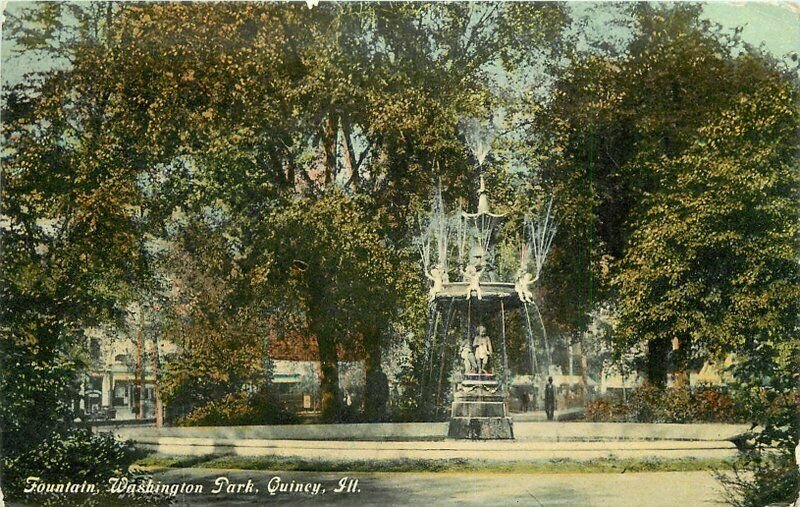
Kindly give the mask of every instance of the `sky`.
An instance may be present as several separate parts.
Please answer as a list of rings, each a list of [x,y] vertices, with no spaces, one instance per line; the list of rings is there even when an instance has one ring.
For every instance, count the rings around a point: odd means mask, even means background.
[[[727,28],[743,27],[742,36],[745,41],[756,46],[763,44],[767,50],[775,56],[781,58],[791,52],[800,52],[800,2],[768,2],[718,1],[707,3],[704,9],[704,15],[710,20],[718,23]]]
[[[705,17],[729,30],[739,27],[743,28],[741,36],[744,41],[755,46],[760,46],[777,58],[784,58],[790,52],[800,52],[800,1],[774,1],[764,2],[746,1],[713,1],[705,3],[704,12]],[[3,86],[18,83],[24,71],[32,65],[10,57],[14,51],[13,41],[6,40],[6,33],[3,29],[0,70]],[[13,13],[23,7],[30,5],[32,1],[17,1],[2,0],[3,12]],[[569,2],[578,11],[590,8],[599,2]],[[47,65],[46,61],[36,65]]]

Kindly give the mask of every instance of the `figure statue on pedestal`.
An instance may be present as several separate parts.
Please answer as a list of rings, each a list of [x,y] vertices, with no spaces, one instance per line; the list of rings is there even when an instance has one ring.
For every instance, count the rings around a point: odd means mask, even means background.
[[[487,373],[486,369],[490,357],[493,351],[491,341],[486,334],[485,326],[479,325],[476,330],[476,335],[473,341],[474,353],[478,363],[478,373]]]
[[[470,299],[472,292],[475,292],[478,300],[482,300],[482,295],[480,285],[481,274],[474,264],[470,264],[464,269],[462,273],[464,281],[468,282],[465,299]]]
[[[520,269],[517,274],[517,278],[515,284],[515,289],[520,299],[524,303],[533,302],[533,294],[529,287],[537,280],[528,271]]]
[[[425,273],[426,277],[431,280],[433,284],[430,289],[429,294],[429,301],[435,300],[436,295],[441,291],[446,280],[447,275],[444,269],[443,269],[438,265],[431,269],[430,273]]]
[[[473,374],[477,372],[478,367],[474,352],[469,340],[463,340],[460,351],[460,355],[464,362],[464,374]]]

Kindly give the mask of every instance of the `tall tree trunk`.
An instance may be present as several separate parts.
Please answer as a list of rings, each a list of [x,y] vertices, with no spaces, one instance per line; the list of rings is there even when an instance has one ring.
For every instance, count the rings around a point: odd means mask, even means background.
[[[647,381],[652,385],[661,388],[666,387],[667,379],[668,354],[671,348],[670,340],[663,338],[658,338],[648,342],[647,363],[647,372],[646,370]]]
[[[155,417],[155,424],[157,428],[163,427],[163,410],[162,401],[159,393],[160,381],[160,359],[158,333],[153,333],[153,345],[154,349],[153,354],[154,395]]]
[[[689,376],[687,371],[689,362],[689,352],[691,349],[690,337],[681,337],[680,339],[676,337],[672,340],[671,344],[673,363],[672,365],[674,373],[674,387],[684,387],[689,385]]]
[[[580,351],[581,378],[582,396],[583,405],[586,406],[589,398],[588,378],[589,366],[589,361],[586,352],[585,342],[586,334],[582,332],[581,337],[581,342],[579,343]]]
[[[388,380],[382,369],[382,352],[380,331],[375,327],[370,327],[365,330],[363,337],[365,352],[365,391],[364,414],[369,421],[379,421],[384,419],[389,395]]]
[[[292,190],[297,190],[296,172],[295,165],[293,158],[294,155],[292,153],[286,161],[285,170],[285,179],[287,187]]]
[[[356,190],[359,184],[359,172],[358,164],[356,160],[355,152],[352,143],[352,131],[350,123],[346,116],[342,116],[341,121],[342,134],[343,154],[344,162],[349,174],[349,178],[347,184],[351,189]]]
[[[336,340],[334,336],[319,326],[313,326],[312,331],[316,338],[318,346],[321,371],[320,387],[321,391],[322,417],[325,422],[335,422],[340,418],[341,412],[341,400],[338,373],[338,355],[336,347]]]
[[[335,115],[331,112],[326,117],[323,124],[323,130],[321,138],[323,146],[324,164],[325,172],[324,181],[325,187],[329,187],[335,179],[337,162],[336,159],[336,145],[337,123]]]
[[[145,346],[143,328],[143,310],[140,304],[137,328],[136,350],[137,354],[136,375],[136,380],[138,384],[138,388],[139,394],[137,419],[141,420],[144,416],[144,404],[145,382],[144,348]]]

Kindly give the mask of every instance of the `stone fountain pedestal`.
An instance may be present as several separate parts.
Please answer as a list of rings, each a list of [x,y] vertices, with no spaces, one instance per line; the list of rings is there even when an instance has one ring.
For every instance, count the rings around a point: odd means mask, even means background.
[[[490,440],[499,439],[514,439],[512,418],[507,413],[504,395],[498,382],[492,374],[464,374],[455,391],[448,434],[448,438],[461,439]]]

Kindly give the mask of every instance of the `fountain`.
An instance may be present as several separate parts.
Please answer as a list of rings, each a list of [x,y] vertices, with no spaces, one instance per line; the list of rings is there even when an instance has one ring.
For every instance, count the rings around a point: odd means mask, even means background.
[[[519,262],[514,281],[504,280],[496,265],[495,251],[496,235],[505,215],[492,213],[482,168],[491,140],[491,136],[476,131],[476,124],[468,124],[471,129],[465,136],[478,162],[479,184],[476,212],[470,213],[457,209],[451,213],[446,211],[440,187],[434,194],[430,214],[423,219],[418,244],[426,278],[430,281],[428,322],[421,405],[432,405],[435,410],[442,406],[447,394],[443,390],[446,377],[452,385],[448,437],[459,439],[513,439],[513,424],[508,408],[510,387],[506,337],[506,317],[513,311],[521,311],[527,337],[532,376],[538,372],[531,318],[532,307],[542,325],[544,372],[550,365],[550,350],[541,316],[531,288],[538,281],[555,233],[551,202],[534,217],[525,217]]]

